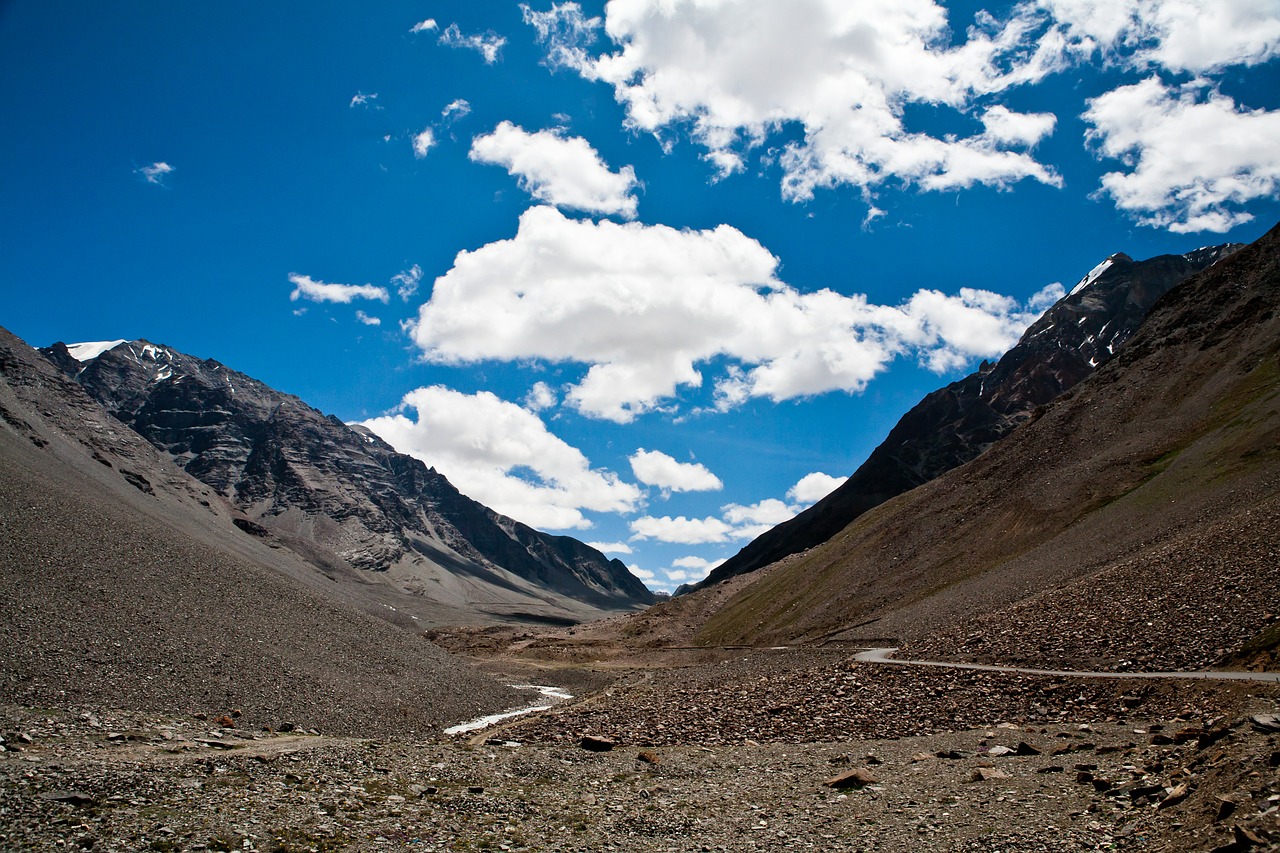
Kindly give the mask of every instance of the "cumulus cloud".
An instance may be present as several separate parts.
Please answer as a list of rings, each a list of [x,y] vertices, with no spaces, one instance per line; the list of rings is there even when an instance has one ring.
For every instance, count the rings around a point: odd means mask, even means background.
[[[648,582],[655,579],[655,573],[641,568],[637,565],[628,565],[628,571],[641,580],[647,583]]]
[[[634,476],[641,482],[670,492],[716,491],[723,488],[723,482],[703,465],[696,463],[683,463],[660,451],[650,451],[640,448],[629,459]]]
[[[424,129],[413,137],[412,142],[413,151],[416,158],[421,159],[425,157],[430,149],[436,142],[433,130],[429,127]]]
[[[158,161],[149,165],[136,168],[134,173],[141,176],[148,183],[152,184],[163,185],[167,176],[174,172],[175,168],[166,162]]]
[[[423,272],[419,264],[413,264],[410,268],[402,271],[393,276],[390,282],[396,286],[398,296],[406,301],[417,292]]]
[[[667,516],[660,517],[644,516],[630,522],[629,527],[633,534],[633,539],[655,539],[662,542],[686,544],[707,544],[727,542],[734,538],[734,528],[722,520],[715,518],[692,519],[684,516],[673,517]]]
[[[835,477],[819,472],[813,472],[801,478],[787,493],[787,497],[798,504],[807,506],[817,502],[840,486],[846,481],[847,477]]]
[[[524,399],[524,406],[531,411],[542,411],[554,407],[558,402],[558,397],[555,391],[545,382],[536,382]]]
[[[1029,154],[1025,138],[983,130],[965,134],[934,135],[908,126],[904,117],[907,105],[924,104],[967,113],[980,98],[1040,79],[1063,64],[1063,35],[1044,30],[1044,12],[1022,5],[1004,22],[982,13],[963,39],[954,42],[945,9],[932,0],[804,0],[783,4],[767,0],[709,3],[692,0],[616,0],[607,6],[605,29],[617,50],[593,56],[578,41],[544,38],[554,61],[574,68],[585,77],[611,85],[633,128],[658,134],[686,126],[722,175],[744,169],[746,154],[784,127],[797,127],[802,138],[787,145],[781,157],[784,197],[805,201],[819,188],[848,185],[866,190],[891,180],[937,191],[983,184],[1005,187],[1026,178],[1057,186],[1060,177]]]
[[[767,498],[749,505],[731,503],[720,507],[720,517],[695,518],[646,516],[636,519],[629,524],[634,539],[649,539],[678,544],[717,544],[754,539],[781,523],[787,521],[843,483],[846,478],[833,477],[819,472],[813,472],[803,477],[786,492],[787,501],[776,498]],[[724,560],[713,563],[690,557],[685,560],[697,560],[712,568]],[[645,483],[645,477],[636,471],[637,479]],[[682,565],[680,560],[673,565]]]
[[[438,385],[416,389],[405,396],[398,412],[362,422],[399,451],[412,455],[441,472],[465,494],[503,514],[540,529],[581,529],[591,526],[582,510],[625,514],[636,509],[643,491],[609,471],[592,467],[585,455],[550,432],[536,414],[485,391],[469,395]]]
[[[1103,175],[1100,193],[1111,197],[1118,208],[1134,216],[1140,223],[1181,233],[1208,231],[1223,232],[1254,217],[1239,207],[1255,199],[1275,196],[1280,188],[1280,111],[1239,109],[1233,99],[1196,82],[1175,90],[1153,76],[1133,85],[1123,86],[1089,101],[1083,118],[1093,126],[1088,135],[1100,156],[1120,160],[1128,168]]]
[[[458,255],[451,270],[435,281],[432,295],[408,330],[428,361],[450,364],[530,360],[587,364],[586,377],[567,389],[567,403],[589,416],[625,423],[674,399],[680,388],[699,388],[712,361],[724,371],[713,378],[719,407],[727,409],[755,396],[778,401],[838,390],[858,392],[896,357],[910,354],[939,372],[960,367],[975,359],[998,356],[1011,346],[1039,313],[1006,296],[966,287],[953,294],[923,289],[896,307],[872,304],[861,294],[845,295],[827,289],[804,294],[776,279],[777,260],[763,246],[728,225],[698,232],[644,224],[570,220],[551,207],[536,207],[523,213],[516,236]]]
[[[378,97],[378,92],[371,93],[357,92],[351,99],[349,103],[349,108],[362,107],[376,107],[374,102]]]
[[[363,324],[371,326],[380,326],[382,321],[378,317],[369,315],[362,310],[357,310],[355,315],[357,320]]]
[[[1236,65],[1254,66],[1280,56],[1280,3],[1275,0],[1084,0],[1037,0],[1039,6],[1051,14],[1069,40],[1069,49],[1084,55],[1100,52],[1113,61],[1136,67],[1160,66],[1172,71],[1202,73]]]
[[[637,204],[634,194],[638,182],[631,167],[627,166],[616,172],[611,171],[594,148],[582,137],[566,137],[560,130],[546,130],[530,133],[508,121],[503,121],[489,134],[478,136],[473,140],[469,156],[473,161],[503,166],[518,179],[521,187],[536,199],[559,207],[602,214],[634,218]]]
[[[308,276],[290,272],[287,279],[296,286],[290,295],[291,302],[303,299],[314,302],[326,302],[348,304],[357,299],[370,299],[388,303],[390,293],[384,288],[368,284],[360,285],[336,284],[315,280]]]
[[[438,27],[438,23],[433,19],[429,18],[415,24],[410,31],[412,33],[418,33],[426,31],[435,31]]]
[[[492,64],[497,61],[501,48],[506,44],[506,39],[492,32],[487,32],[483,34],[464,35],[454,22],[441,32],[438,42],[450,47],[469,49],[476,51],[481,54],[486,64]]]
[[[591,547],[606,554],[614,553],[619,554],[629,554],[633,553],[631,548],[626,542],[587,542],[586,544]],[[634,572],[635,568],[631,566],[631,570]]]

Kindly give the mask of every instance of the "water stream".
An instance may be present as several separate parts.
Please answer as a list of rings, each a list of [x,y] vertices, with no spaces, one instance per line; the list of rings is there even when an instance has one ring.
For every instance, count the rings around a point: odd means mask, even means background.
[[[536,691],[543,697],[529,706],[485,716],[444,729],[445,734],[454,735],[482,729],[506,719],[526,714],[548,710],[561,702],[574,698],[571,694],[561,688],[551,686],[527,684],[523,685],[510,685],[515,689]]]

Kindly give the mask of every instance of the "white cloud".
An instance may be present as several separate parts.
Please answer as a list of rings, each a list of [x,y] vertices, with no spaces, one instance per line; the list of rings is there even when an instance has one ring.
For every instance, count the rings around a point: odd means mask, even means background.
[[[1238,65],[1257,65],[1280,56],[1280,3],[1275,0],[1037,0],[1061,25],[1073,51],[1087,56],[1097,50],[1114,60],[1139,68],[1156,64],[1173,71],[1200,73]]]
[[[633,520],[629,526],[633,534],[633,539],[655,539],[662,542],[688,544],[702,544],[723,543],[735,538],[734,528],[722,520],[715,518],[691,519],[683,516],[673,517],[668,516],[660,517],[645,516]]]
[[[136,168],[134,173],[141,175],[147,183],[163,185],[167,176],[174,172],[175,168],[166,162],[158,161],[149,165]]]
[[[542,411],[554,407],[558,402],[558,397],[555,391],[545,382],[536,382],[524,399],[524,406],[531,411]]]
[[[382,322],[380,318],[369,315],[362,310],[357,310],[355,315],[357,320],[363,324],[371,326],[380,326]]]
[[[378,92],[371,93],[357,92],[351,99],[349,103],[349,108],[362,107],[366,107],[377,106],[373,103],[378,97]]]
[[[611,171],[594,148],[582,137],[565,137],[559,130],[546,130],[530,133],[508,121],[503,121],[490,134],[478,136],[473,140],[469,156],[473,161],[501,165],[519,179],[520,186],[538,200],[561,207],[593,213],[620,215],[627,218],[635,217],[637,203],[633,193],[639,184],[630,165],[617,172]]]
[[[815,503],[836,489],[846,481],[847,477],[835,477],[819,472],[813,472],[802,477],[787,493],[787,497],[796,503],[805,506]]]
[[[487,64],[495,64],[502,47],[506,44],[506,39],[492,32],[487,32],[483,34],[469,35],[462,34],[457,24],[453,23],[441,32],[439,39],[440,43],[450,47],[470,49],[479,52]]]
[[[401,299],[406,301],[416,293],[423,273],[421,267],[417,264],[413,264],[410,268],[402,271],[391,278],[391,283],[396,285],[397,293]]]
[[[587,62],[586,47],[596,40],[602,27],[601,18],[585,16],[577,2],[553,3],[550,10],[543,12],[534,11],[524,4],[520,5],[525,23],[534,27],[539,41],[547,46],[547,64],[553,67],[564,67],[577,68]]]
[[[647,582],[655,579],[656,575],[652,572],[641,568],[637,565],[630,565],[627,570],[641,580]]]
[[[1088,135],[1100,157],[1120,159],[1128,168],[1103,175],[1101,194],[1111,196],[1118,208],[1134,216],[1139,223],[1180,233],[1208,231],[1223,232],[1254,217],[1239,208],[1253,199],[1275,197],[1280,186],[1280,111],[1243,110],[1229,97],[1193,82],[1179,91],[1164,85],[1157,77],[1151,77],[1136,84],[1124,86],[1090,100],[1083,118],[1093,126]]]
[[[629,459],[634,475],[640,482],[674,492],[707,491],[715,491],[723,488],[723,482],[703,465],[696,463],[681,463],[670,456],[659,451],[650,451],[640,448]]]
[[[688,556],[674,560],[671,567],[662,572],[668,586],[672,587],[684,583],[696,583],[706,578],[715,568],[724,563],[725,559],[709,560],[694,556]]]
[[[415,24],[409,32],[418,33],[426,31],[435,31],[438,27],[438,23],[433,19],[429,18]]]
[[[1029,146],[1034,146],[1045,137],[1052,133],[1056,124],[1056,117],[1050,113],[1016,113],[1001,105],[997,105],[985,110],[981,119],[989,136],[1001,142]]]
[[[722,507],[723,518],[733,525],[766,525],[771,527],[788,520],[796,515],[797,509],[776,498],[770,498],[751,505],[730,504]]]
[[[389,295],[387,289],[367,284],[361,285],[333,284],[315,280],[305,275],[290,273],[287,279],[296,286],[290,295],[291,302],[303,299],[315,302],[350,303],[355,299],[373,299],[385,303],[389,301]]]
[[[642,497],[641,490],[609,471],[593,468],[583,453],[549,432],[538,415],[485,391],[469,395],[441,386],[419,388],[404,396],[400,412],[362,422],[399,451],[415,456],[444,474],[462,492],[501,513],[540,529],[581,529],[591,526],[581,510],[617,513],[634,511]],[[404,414],[409,409],[416,411],[416,420]]]
[[[413,137],[412,144],[414,154],[416,158],[420,159],[425,157],[430,149],[435,143],[435,137],[432,129],[429,127],[424,129]]]
[[[606,554],[614,553],[619,554],[629,554],[633,553],[631,548],[626,542],[587,542],[586,544],[591,547]],[[636,567],[629,567],[634,574],[637,570]],[[648,573],[648,577],[652,578],[652,573]]]
[[[701,387],[706,363],[727,364],[714,380],[720,407],[727,409],[753,396],[781,400],[838,390],[858,392],[894,358],[910,354],[939,372],[1004,353],[1039,314],[1002,295],[966,287],[954,295],[923,289],[898,306],[874,305],[861,294],[847,295],[825,290],[804,294],[775,279],[777,260],[761,245],[728,225],[707,231],[681,231],[664,226],[571,220],[550,207],[536,207],[523,213],[516,236],[458,255],[451,270],[436,280],[431,297],[408,330],[428,361],[451,364],[534,359],[590,365],[584,379],[568,388],[566,402],[588,416],[626,423],[674,398],[681,387]]]
[[[966,114],[979,98],[987,98],[1020,84],[1037,81],[1063,65],[1063,34],[1044,30],[1044,13],[1022,5],[1002,23],[985,14],[955,44],[945,8],[930,0],[825,0],[706,2],[699,0],[615,0],[607,5],[605,30],[618,49],[593,57],[578,44],[568,48],[548,37],[552,61],[571,66],[585,77],[611,84],[632,128],[657,133],[686,126],[722,175],[743,169],[745,155],[783,127],[797,127],[803,138],[788,145],[781,157],[784,197],[805,201],[818,189],[846,185],[867,189],[892,180],[938,191],[984,184],[1004,187],[1027,178],[1058,186],[1060,178],[1026,151],[1026,140],[985,130],[963,135],[933,136],[908,126],[903,115],[908,104],[925,104]]]
[[[444,107],[441,114],[442,118],[450,122],[459,121],[471,113],[471,105],[466,99],[456,99]]]

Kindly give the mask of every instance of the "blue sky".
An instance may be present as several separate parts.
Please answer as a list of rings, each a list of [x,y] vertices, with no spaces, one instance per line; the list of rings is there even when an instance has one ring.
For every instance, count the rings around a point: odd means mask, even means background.
[[[1259,236],[1280,218],[1280,3],[1275,0],[1057,0],[939,4],[928,0],[555,3],[333,3],[106,4],[13,0],[0,4],[0,75],[5,133],[0,138],[0,322],[33,344],[141,337],[228,364],[348,421],[368,421],[395,445],[432,463],[467,493],[528,523],[605,546],[657,590],[694,578],[849,475],[918,398],[1002,352],[1049,301],[1113,251],[1141,258]]]

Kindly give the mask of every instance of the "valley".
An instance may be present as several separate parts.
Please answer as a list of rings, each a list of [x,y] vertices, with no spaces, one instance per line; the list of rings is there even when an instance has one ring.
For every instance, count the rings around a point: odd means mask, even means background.
[[[468,499],[432,468],[223,366],[138,340],[93,353],[61,344],[38,351],[8,335],[0,349],[0,515],[5,619],[0,628],[0,848],[18,850],[641,850],[1254,851],[1280,848],[1280,229],[1247,248],[1218,253],[1163,283],[1108,356],[1041,399],[1021,396],[997,428],[917,469],[919,480],[866,506],[830,499],[815,516],[858,509],[828,537],[766,532],[735,569],[657,604],[625,567],[575,539],[543,535]],[[1061,339],[1037,357],[1029,346],[947,390],[964,417],[909,418],[918,428],[893,459],[927,455],[993,413],[984,376],[1046,376],[1037,364],[1079,364],[1081,342]],[[1121,307],[1144,274],[1112,279],[1098,271],[1045,316],[1062,318],[1108,286]],[[573,697],[452,735],[460,723],[529,706],[533,694],[515,685],[551,686]],[[432,573],[454,593],[423,594]],[[1031,327],[1023,341],[1045,340],[1046,322]],[[1151,269],[1115,258],[1107,269]],[[759,566],[746,558],[782,549]]]

